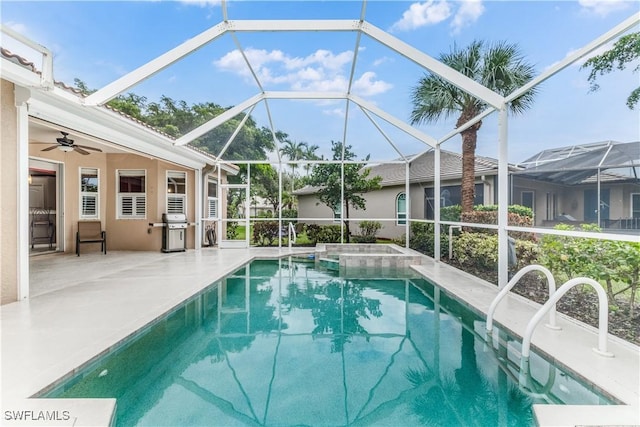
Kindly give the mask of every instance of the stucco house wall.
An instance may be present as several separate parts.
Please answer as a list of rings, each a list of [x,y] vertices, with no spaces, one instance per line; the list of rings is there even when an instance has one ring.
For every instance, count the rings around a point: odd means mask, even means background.
[[[350,207],[350,216],[353,225],[351,229],[352,234],[358,234],[358,219],[369,220],[375,220],[381,223],[382,227],[377,237],[390,239],[399,237],[406,232],[405,224],[398,224],[396,220],[396,202],[398,195],[405,192],[407,185],[393,185],[385,186],[378,190],[363,194],[366,201],[366,210],[357,210]],[[314,193],[308,194],[298,194],[298,215],[301,222],[327,225],[332,223],[333,211],[323,204],[319,203]],[[425,219],[425,188],[433,188],[433,183],[414,183],[409,186],[410,208],[410,219]],[[483,181],[480,177],[476,180],[476,184],[485,184],[483,188],[484,204],[495,204],[494,198],[495,176],[485,176]],[[446,180],[441,182],[441,186],[447,186],[460,185],[461,181],[457,180]],[[326,220],[309,220],[305,218],[326,218]]]
[[[0,256],[1,298],[0,303],[4,304],[17,299],[18,263],[18,210],[9,208],[18,205],[17,180],[18,174],[17,113],[15,105],[14,84],[5,80],[0,81],[0,117],[2,117],[0,132],[0,200],[2,200],[2,209],[0,209]]]

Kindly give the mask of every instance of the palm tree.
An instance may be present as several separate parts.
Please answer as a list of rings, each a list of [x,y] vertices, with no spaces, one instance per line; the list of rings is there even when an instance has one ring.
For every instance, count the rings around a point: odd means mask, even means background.
[[[303,154],[303,158],[306,160],[319,160],[319,156],[316,153],[319,148],[319,146],[314,144],[315,145],[310,145],[306,144],[304,150]],[[307,178],[310,170],[312,165],[308,163],[308,164],[305,165],[306,174]]]
[[[474,41],[467,48],[459,49],[454,45],[451,52],[447,54],[441,54],[439,60],[446,65],[501,95],[507,96],[531,80],[535,74],[533,66],[526,63],[517,46],[506,42],[499,42],[489,46],[482,41]],[[411,124],[418,124],[437,121],[442,118],[446,119],[452,115],[459,114],[456,124],[456,129],[487,108],[487,104],[481,100],[476,98],[437,75],[429,73],[422,77],[412,92],[413,109],[411,115]],[[481,126],[481,121],[462,132],[462,183],[461,188],[462,198],[461,203],[463,212],[473,211],[474,194],[475,156],[477,133]],[[522,113],[531,106],[536,92],[535,87],[509,103],[509,110],[513,113]]]
[[[304,142],[297,142],[287,139],[283,141],[284,145],[280,149],[280,154],[285,156],[291,161],[296,161],[304,158],[305,148],[308,145]],[[292,174],[292,178],[291,191],[294,192],[295,169],[298,165],[294,163],[291,164]]]

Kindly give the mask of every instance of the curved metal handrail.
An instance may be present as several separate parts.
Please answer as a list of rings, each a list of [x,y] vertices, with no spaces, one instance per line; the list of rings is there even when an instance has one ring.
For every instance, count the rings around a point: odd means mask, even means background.
[[[596,353],[606,357],[613,357],[614,355],[607,351],[608,313],[608,299],[604,290],[598,282],[592,279],[584,277],[579,277],[567,281],[558,289],[533,317],[527,326],[523,340],[521,353],[524,359],[528,359],[530,352],[531,337],[537,325],[546,312],[553,308],[559,299],[569,290],[579,284],[589,284],[596,290],[599,302],[598,347],[593,349]]]
[[[487,332],[491,334],[493,327],[493,316],[498,304],[526,273],[533,271],[541,271],[546,277],[549,290],[549,299],[555,293],[556,289],[555,279],[550,271],[542,265],[531,265],[525,267],[518,271],[505,287],[501,289],[490,305],[487,316],[486,327]],[[556,325],[556,309],[554,304],[550,310],[549,317],[549,323],[545,326],[557,330],[562,329]]]
[[[289,222],[288,227],[288,245],[290,249],[292,247],[292,243],[296,241],[297,240],[297,236],[294,224],[291,222]],[[293,235],[293,240],[292,238]]]

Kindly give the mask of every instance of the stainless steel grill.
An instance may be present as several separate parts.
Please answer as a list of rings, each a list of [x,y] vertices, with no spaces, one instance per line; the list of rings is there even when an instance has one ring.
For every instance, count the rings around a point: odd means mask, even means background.
[[[171,252],[186,251],[186,231],[188,224],[187,219],[185,214],[168,214],[166,213],[162,215],[163,227],[162,252]]]

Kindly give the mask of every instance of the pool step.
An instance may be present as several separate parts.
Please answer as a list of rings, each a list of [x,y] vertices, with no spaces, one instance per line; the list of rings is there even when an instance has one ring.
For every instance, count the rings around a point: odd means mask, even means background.
[[[327,258],[319,258],[318,260],[320,265],[328,269],[329,270],[335,270],[335,271],[339,270],[339,260],[335,259]]]

